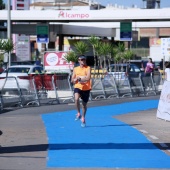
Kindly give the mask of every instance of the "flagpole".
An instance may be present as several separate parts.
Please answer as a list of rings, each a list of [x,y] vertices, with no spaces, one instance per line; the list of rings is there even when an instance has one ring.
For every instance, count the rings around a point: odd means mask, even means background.
[[[7,36],[8,40],[11,40],[11,0],[8,0],[7,4],[8,3],[7,18]],[[11,66],[11,52],[8,52],[8,66]]]

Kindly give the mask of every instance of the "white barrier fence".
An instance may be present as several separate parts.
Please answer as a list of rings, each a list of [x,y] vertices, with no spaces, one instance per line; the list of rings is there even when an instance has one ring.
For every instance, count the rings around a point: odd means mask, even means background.
[[[159,72],[155,72],[155,73],[148,76],[139,75],[138,77],[129,77],[127,76],[121,83],[114,78],[113,75],[107,75],[107,81],[104,80],[106,79],[98,78],[92,79],[92,84],[91,97],[92,101],[94,99],[101,99],[99,98],[107,99],[115,97],[119,98],[124,97],[130,97],[139,96],[144,95],[142,96],[151,95],[155,95],[159,94],[162,88],[163,81],[162,76]]]
[[[45,74],[43,75],[34,75],[14,77],[7,77],[9,78],[1,77],[0,80],[0,84],[4,84],[2,82],[6,81],[5,87],[1,88],[0,98],[1,106],[1,111],[5,107],[15,106],[18,105],[22,107],[31,105],[35,105],[39,106],[44,103],[50,104],[54,104],[74,102],[73,86],[70,82],[70,74],[58,74],[54,75],[50,74]],[[92,89],[90,93],[90,100],[108,99],[112,98],[131,97],[143,95],[143,96],[150,95],[155,95],[160,94],[161,89],[163,82],[162,77],[160,73],[155,73],[149,77],[139,75],[138,77],[127,77],[121,84],[111,75],[107,75],[107,79],[103,78],[92,78]],[[9,84],[12,80],[13,84]]]

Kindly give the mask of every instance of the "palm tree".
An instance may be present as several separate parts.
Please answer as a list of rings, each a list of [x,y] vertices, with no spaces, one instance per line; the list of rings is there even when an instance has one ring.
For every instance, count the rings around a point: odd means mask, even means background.
[[[0,39],[0,50],[4,53],[8,53],[14,50],[14,45],[12,40],[8,39],[9,40],[4,40]]]
[[[120,52],[116,54],[115,58],[116,64],[120,63],[120,62],[122,59],[124,54]]]
[[[106,42],[103,42],[101,48],[101,52],[103,57],[104,65],[104,69],[107,69],[106,60],[107,60],[110,65],[110,58],[109,58],[112,48],[111,44]]]
[[[8,53],[9,54],[11,52],[14,50],[14,45],[12,40],[11,39],[5,40],[0,39],[0,51],[3,53]],[[5,87],[6,81],[8,79],[5,79],[4,83],[2,87],[3,89],[4,85]],[[9,55],[8,55],[8,59],[7,70],[8,70],[9,62]],[[8,77],[8,71],[6,73],[6,78]]]
[[[68,63],[73,62],[74,63],[78,61],[78,58],[75,52],[73,51],[69,51],[64,57],[64,58]]]
[[[68,53],[64,56],[64,60],[68,63],[69,63],[69,67],[70,71],[71,74],[71,71],[70,64],[71,62],[73,67],[75,62],[76,63],[78,60],[78,58],[75,52],[74,51],[71,51],[67,52]]]
[[[102,60],[102,56],[101,58],[102,54],[102,48],[101,50],[102,45],[102,42],[98,41],[96,45],[95,46],[95,50],[97,59],[98,73],[99,76],[99,68],[101,68]]]
[[[124,59],[126,63],[127,63],[129,62],[130,64],[130,59],[132,59],[133,55],[134,55],[132,51],[130,50],[126,50],[124,53],[123,59]],[[128,72],[128,64],[127,64],[126,69],[126,72]]]
[[[124,43],[119,42],[117,46],[119,51],[121,52],[125,52],[126,48],[125,50],[125,46]]]
[[[81,41],[77,41],[79,42],[75,43],[74,48],[75,46],[75,52],[78,56],[83,55],[85,55],[89,50],[88,46],[85,42]]]
[[[121,62],[123,62],[125,51],[125,45],[124,44],[119,42],[116,48],[117,48],[117,52],[114,59],[115,59],[116,63],[117,64]],[[115,67],[116,72],[117,70],[117,68]],[[118,66],[118,68],[119,68],[119,67]],[[119,70],[118,69],[118,71],[119,71]]]
[[[8,39],[9,40],[4,40],[0,39],[0,50],[4,55],[4,53],[8,53],[8,55],[10,51],[11,53],[14,49],[14,45],[12,40]],[[9,61],[9,55],[8,57],[8,63]]]
[[[99,39],[96,37],[92,35],[89,39],[89,43],[91,44],[93,49],[94,63],[94,70],[96,70],[96,64],[97,66],[96,57],[96,47],[99,42]]]
[[[126,50],[125,53],[124,58],[126,62],[131,62],[129,61],[133,58],[134,54],[131,50]]]
[[[116,46],[113,46],[111,50],[110,56],[110,60],[113,61],[115,61],[115,56],[116,56],[118,52],[118,48],[117,50]],[[109,71],[111,71],[111,68],[109,63]]]

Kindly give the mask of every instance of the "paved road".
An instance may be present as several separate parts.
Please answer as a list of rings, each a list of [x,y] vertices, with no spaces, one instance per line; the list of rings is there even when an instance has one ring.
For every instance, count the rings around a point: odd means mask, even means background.
[[[3,133],[0,137],[0,154],[0,170],[45,170],[49,169],[51,170],[55,169],[59,170],[61,167],[51,168],[47,167],[49,160],[46,159],[50,157],[47,152],[49,146],[48,145],[47,136],[49,136],[48,132],[46,133],[45,125],[42,119],[42,115],[47,115],[54,112],[60,112],[74,110],[75,108],[73,104],[61,104],[59,105],[45,105],[38,107],[33,107],[18,109],[11,109],[5,110],[0,116],[0,129]],[[170,136],[170,123],[162,120],[157,120],[155,115],[156,113],[156,109],[150,109],[148,110],[135,112],[126,114],[114,115],[112,116],[116,119],[126,123],[135,128],[148,139],[151,141],[166,155],[170,156],[170,142],[169,144]],[[127,98],[121,99],[117,99],[97,101],[91,101],[89,104],[89,108],[96,108],[99,106],[106,106],[110,105],[137,101],[154,100],[160,99],[159,96],[153,96],[149,97]],[[84,169],[86,168],[78,167],[78,169]],[[74,167],[68,169],[75,169]],[[107,168],[114,169],[109,167]],[[104,167],[101,169],[105,169]]]

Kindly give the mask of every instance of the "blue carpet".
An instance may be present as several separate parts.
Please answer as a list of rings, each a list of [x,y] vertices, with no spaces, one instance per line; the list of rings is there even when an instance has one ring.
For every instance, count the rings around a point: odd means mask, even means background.
[[[74,110],[62,112],[50,113],[43,115],[42,116],[47,132],[49,145],[47,167],[54,167],[59,168],[64,167],[83,168],[105,168],[103,167],[112,168],[170,168],[170,157],[163,152],[158,149],[144,136],[138,131],[134,128],[124,123],[113,118],[114,115],[126,114],[130,112],[134,112],[142,110],[146,110],[150,109],[157,108],[158,104],[158,100],[146,100],[144,101],[132,102],[107,106],[89,108],[86,116],[87,122],[87,128],[81,128],[80,121],[74,121],[76,111]]]

